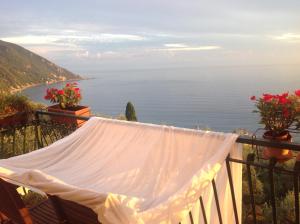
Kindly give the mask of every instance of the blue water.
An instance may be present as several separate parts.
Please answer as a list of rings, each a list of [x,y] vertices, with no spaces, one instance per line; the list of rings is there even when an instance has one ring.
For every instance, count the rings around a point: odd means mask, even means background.
[[[252,131],[259,127],[257,115],[252,113],[254,107],[253,103],[248,99],[252,95],[259,95],[265,92],[278,93],[285,91],[293,91],[300,88],[300,66],[243,66],[237,67],[193,68],[154,69],[142,70],[112,71],[95,71],[83,70],[80,72],[94,78],[78,82],[82,91],[83,99],[81,104],[90,106],[93,112],[110,116],[116,116],[124,112],[127,101],[133,102],[136,110],[139,121],[144,122],[173,125],[181,127],[193,128],[197,127],[229,132],[240,128]],[[60,87],[64,84],[45,85],[31,88],[22,91],[33,100],[50,104],[42,98],[47,88],[52,87]]]

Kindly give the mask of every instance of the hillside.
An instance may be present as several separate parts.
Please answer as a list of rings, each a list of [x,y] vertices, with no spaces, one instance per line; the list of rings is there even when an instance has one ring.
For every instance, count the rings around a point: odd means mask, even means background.
[[[81,79],[80,75],[76,75],[67,70],[63,68],[58,66],[44,58],[22,47],[12,43],[6,42],[0,40],[0,90],[11,90],[20,89],[28,86],[40,84],[45,83],[51,83],[60,81],[69,80]]]

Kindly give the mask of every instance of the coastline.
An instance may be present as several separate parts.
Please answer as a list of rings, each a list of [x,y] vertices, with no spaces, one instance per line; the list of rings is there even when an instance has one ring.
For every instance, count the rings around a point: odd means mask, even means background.
[[[87,80],[90,78],[81,78],[79,79],[77,78],[75,79],[59,80],[51,82],[52,83],[42,83],[30,84],[23,86],[22,86],[18,88],[11,88],[9,91],[9,93],[19,93],[26,89],[33,87],[45,85],[49,85],[59,83],[67,82],[72,81],[76,81]]]

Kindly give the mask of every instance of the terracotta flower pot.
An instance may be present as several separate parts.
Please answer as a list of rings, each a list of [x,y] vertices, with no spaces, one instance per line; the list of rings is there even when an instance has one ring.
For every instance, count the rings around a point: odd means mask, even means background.
[[[293,156],[291,150],[287,149],[281,149],[269,147],[265,147],[263,154],[264,158],[267,159],[276,158],[278,162],[284,162],[291,159]],[[277,141],[282,141],[291,142],[292,140],[292,138],[289,132],[288,131],[284,131],[281,135],[274,136],[272,133],[272,131],[267,131],[263,134],[263,138],[270,140]]]
[[[23,125],[27,123],[29,117],[27,113],[23,112],[19,112],[6,116],[2,118],[0,118],[0,128],[5,128],[14,126]]]
[[[59,105],[58,104],[56,105],[50,106],[47,108],[49,112],[54,112],[58,113],[67,114],[78,116],[85,116],[87,117],[91,115],[90,110],[90,108],[85,106],[77,106],[71,109],[61,109]],[[82,126],[85,122],[86,121],[74,118],[73,118],[61,116],[51,116],[51,120],[57,123],[61,123],[66,124],[75,125],[78,127]]]

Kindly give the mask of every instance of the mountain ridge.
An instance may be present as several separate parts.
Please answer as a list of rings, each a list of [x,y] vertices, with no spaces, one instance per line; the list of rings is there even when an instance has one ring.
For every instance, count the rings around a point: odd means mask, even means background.
[[[84,79],[79,75],[75,74],[57,65],[43,57],[40,56],[16,44],[11,43],[0,40],[0,91],[14,91],[23,89],[32,86],[43,84],[47,84],[64,81],[73,80],[79,80]]]

